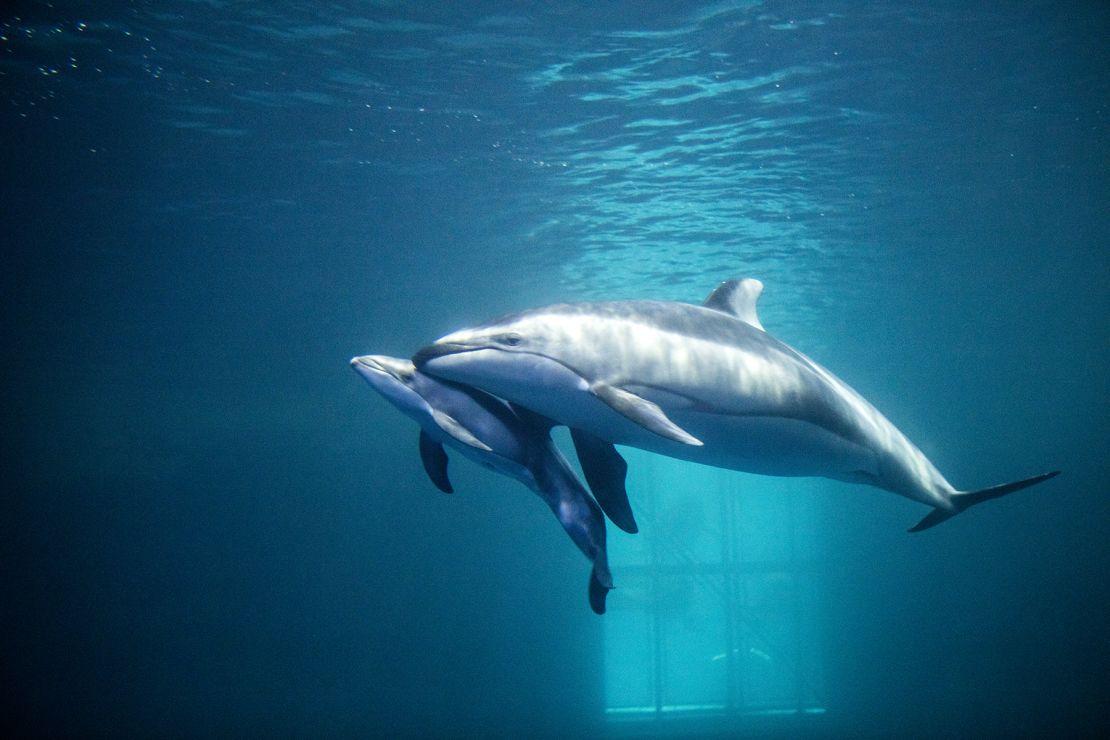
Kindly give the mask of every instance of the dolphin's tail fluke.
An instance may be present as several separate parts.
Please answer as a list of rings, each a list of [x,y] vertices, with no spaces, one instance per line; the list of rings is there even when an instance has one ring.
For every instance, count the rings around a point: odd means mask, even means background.
[[[590,606],[594,613],[601,615],[606,612],[606,598],[608,591],[614,588],[611,575],[604,560],[603,553],[595,563],[591,571],[588,593]],[[601,565],[599,569],[599,560]]]
[[[954,493],[950,499],[953,509],[946,509],[936,508],[913,527],[907,531],[911,532],[919,532],[934,527],[970,507],[985,501],[1000,497],[1036,484],[1056,476],[1061,471],[1055,471],[1025,479],[976,491]]]

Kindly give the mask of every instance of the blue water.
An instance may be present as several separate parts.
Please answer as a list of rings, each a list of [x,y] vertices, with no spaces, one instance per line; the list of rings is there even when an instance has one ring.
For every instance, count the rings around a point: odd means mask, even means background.
[[[660,2],[294,3],[167,0],[159,3],[22,2],[0,11],[0,298],[3,308],[3,525],[5,722],[30,735],[246,736],[1027,735],[1089,733],[1110,721],[1110,456],[1110,101],[1108,5],[1088,3]],[[616,589],[602,618],[590,612],[584,595],[588,566],[538,500],[515,482],[455,460],[452,497],[433,488],[416,459],[416,428],[346,368],[351,355],[404,355],[452,329],[530,305],[597,298],[659,298],[699,302],[719,281],[738,274],[763,279],[762,323],[851,383],[918,444],[957,487],[977,488],[1059,468],[1063,476],[914,536],[904,532],[925,513],[920,505],[858,485],[752,477],[631,453],[630,495],[644,525],[638,540],[610,531]],[[716,573],[664,590],[659,575],[713,560],[724,548],[762,566],[792,557],[789,575],[770,573],[759,589]]]

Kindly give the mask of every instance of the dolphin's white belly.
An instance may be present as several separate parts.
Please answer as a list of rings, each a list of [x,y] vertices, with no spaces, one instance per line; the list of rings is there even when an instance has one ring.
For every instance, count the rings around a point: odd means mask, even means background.
[[[782,476],[820,476],[841,478],[861,472],[875,476],[877,463],[873,452],[806,421],[780,417],[758,416],[727,416],[694,412],[675,412],[672,418],[682,427],[704,442],[703,446],[696,447],[662,439],[667,446],[666,454],[710,465],[760,474]]]
[[[614,442],[698,463],[752,473],[781,476],[821,476],[835,478],[854,478],[861,472],[873,476],[877,474],[875,453],[805,421],[772,417],[733,417],[693,412],[667,414],[705,444],[701,446],[687,445],[664,438],[648,431],[598,403],[593,415],[574,425],[597,436]]]
[[[508,457],[501,451],[485,452],[460,443],[444,434],[443,442],[462,454],[477,464],[488,469],[517,480],[533,491],[538,490],[538,485],[531,471],[518,460]]]
[[[822,476],[835,478],[856,477],[857,472],[877,476],[877,465],[874,452],[807,421],[766,415],[736,415],[698,411],[685,402],[664,392],[643,391],[644,397],[659,405],[670,418],[703,442],[703,446],[693,446],[666,439],[631,421],[582,389],[582,381],[577,375],[548,366],[542,392],[529,392],[529,388],[510,383],[491,391],[566,425],[581,429],[605,440],[703,464],[759,474],[783,476]]]

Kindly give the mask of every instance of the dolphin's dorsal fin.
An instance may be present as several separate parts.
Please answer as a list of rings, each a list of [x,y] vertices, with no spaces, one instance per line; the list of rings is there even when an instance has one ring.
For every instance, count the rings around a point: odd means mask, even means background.
[[[760,330],[765,331],[759,319],[756,309],[756,304],[763,290],[763,285],[761,281],[751,278],[740,278],[726,281],[719,285],[704,301],[703,306],[734,316],[740,320]]]

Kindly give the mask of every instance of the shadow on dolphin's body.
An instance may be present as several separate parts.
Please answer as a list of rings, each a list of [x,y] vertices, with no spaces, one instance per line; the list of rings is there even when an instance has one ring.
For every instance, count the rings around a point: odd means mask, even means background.
[[[763,283],[748,278],[725,281],[700,305],[659,301],[627,301],[563,304],[527,310],[445,336],[414,355],[415,365],[426,373],[482,389],[606,443],[624,444],[713,466],[779,476],[819,476],[875,486],[931,506],[934,510],[909,531],[922,531],[976,504],[1054,477],[1058,471],[978,491],[957,491],[916,446],[859,394],[819,364],[765,332],[755,308]]]
[[[550,438],[550,423],[527,411],[515,410],[506,403],[479,390],[434,378],[417,371],[409,360],[380,356],[364,356],[351,359],[351,367],[385,398],[420,425],[419,448],[424,467],[433,483],[445,493],[454,492],[447,474],[448,459],[443,445],[452,447],[479,464],[516,479],[537,493],[550,507],[571,539],[593,564],[588,591],[591,608],[600,615],[605,612],[606,595],[613,585],[607,559],[605,522],[602,512]],[[617,456],[603,477],[602,500],[615,511],[628,510],[628,522],[632,522],[624,489],[624,462]]]

